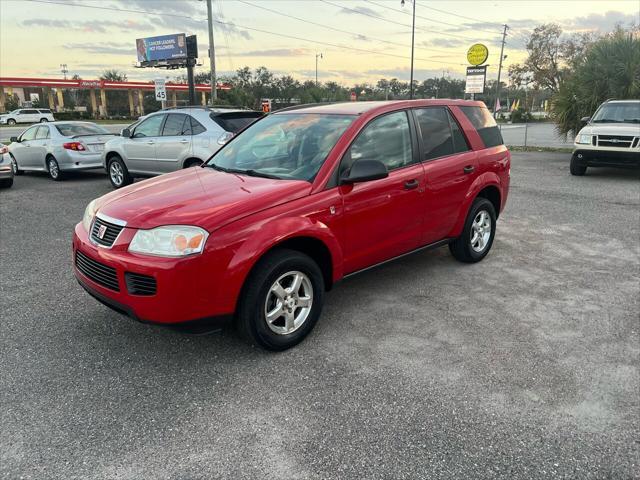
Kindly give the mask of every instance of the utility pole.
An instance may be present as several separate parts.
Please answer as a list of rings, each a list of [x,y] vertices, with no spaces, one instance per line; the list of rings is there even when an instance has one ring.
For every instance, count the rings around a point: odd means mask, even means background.
[[[209,47],[210,70],[211,94],[211,103],[213,104],[217,97],[216,83],[217,83],[216,77],[215,60],[215,51],[214,40],[213,21],[212,0],[206,0],[207,2],[208,23]]]
[[[411,54],[411,60],[410,83],[410,93],[409,98],[413,100],[414,90],[413,80],[414,74],[414,53],[415,31],[415,16],[416,0],[412,0],[412,31]],[[401,6],[404,6],[406,0],[401,0]]]
[[[315,80],[316,88],[318,85],[318,61],[319,57],[321,59],[323,58],[323,54],[321,52],[320,54],[316,53],[315,58]]]
[[[67,64],[60,64],[61,70],[62,74],[63,72],[64,80],[67,80],[67,75],[68,71]]]
[[[496,89],[496,96],[494,106],[494,118],[497,118],[497,105],[499,100],[500,90],[500,84],[501,76],[502,64],[504,57],[504,50],[505,42],[508,26],[509,25],[504,24],[501,46],[498,75]]]

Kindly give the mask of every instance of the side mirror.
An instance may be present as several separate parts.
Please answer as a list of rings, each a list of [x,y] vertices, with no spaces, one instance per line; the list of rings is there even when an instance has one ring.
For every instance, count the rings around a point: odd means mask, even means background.
[[[10,141],[12,143],[19,143],[19,141],[18,137],[14,137],[16,136],[12,137],[11,136]]]
[[[121,136],[126,138],[130,138],[131,137],[131,133],[130,129],[126,128],[121,130]]]
[[[341,183],[346,184],[350,184],[381,179],[388,177],[388,171],[386,167],[382,162],[375,160],[357,160],[352,166],[349,171],[348,175],[342,176]]]
[[[582,117],[580,120],[580,122],[584,125],[588,123],[591,119],[591,117]]]

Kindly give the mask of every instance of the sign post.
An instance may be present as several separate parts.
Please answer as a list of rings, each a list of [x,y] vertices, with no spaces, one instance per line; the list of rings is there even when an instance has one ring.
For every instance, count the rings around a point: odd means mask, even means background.
[[[484,44],[476,43],[469,48],[467,54],[467,61],[473,67],[467,67],[467,71],[465,93],[471,94],[472,99],[475,99],[475,94],[478,93],[483,94],[484,90],[486,78],[486,66],[481,65],[486,62],[489,54],[488,49]]]

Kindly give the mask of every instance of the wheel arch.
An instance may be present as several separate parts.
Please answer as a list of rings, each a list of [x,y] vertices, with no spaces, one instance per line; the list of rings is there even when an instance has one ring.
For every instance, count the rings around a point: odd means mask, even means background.
[[[492,203],[494,207],[497,219],[500,213],[503,198],[503,194],[501,184],[500,177],[491,171],[477,177],[468,192],[463,206],[460,210],[459,216],[449,236],[454,239],[461,234],[466,218],[471,207],[476,198],[480,197],[488,199]]]
[[[189,164],[193,162],[198,162],[201,164],[204,162],[199,158],[195,156],[188,156],[182,163],[182,168],[188,168]]]

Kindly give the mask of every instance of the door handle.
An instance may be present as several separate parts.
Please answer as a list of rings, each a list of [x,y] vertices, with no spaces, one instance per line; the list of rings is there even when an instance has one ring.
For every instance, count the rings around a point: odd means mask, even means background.
[[[185,143],[189,143],[189,141],[185,139],[183,139],[179,141],[181,142],[179,143],[187,144]]]
[[[156,143],[153,141],[147,141],[146,143],[149,145],[153,145]]]
[[[404,183],[404,187],[407,191],[408,190],[414,189],[418,187],[419,183],[417,179],[411,179],[413,180],[409,180]]]
[[[466,166],[463,169],[464,174],[469,174],[474,172],[475,168],[474,166],[470,165]]]

